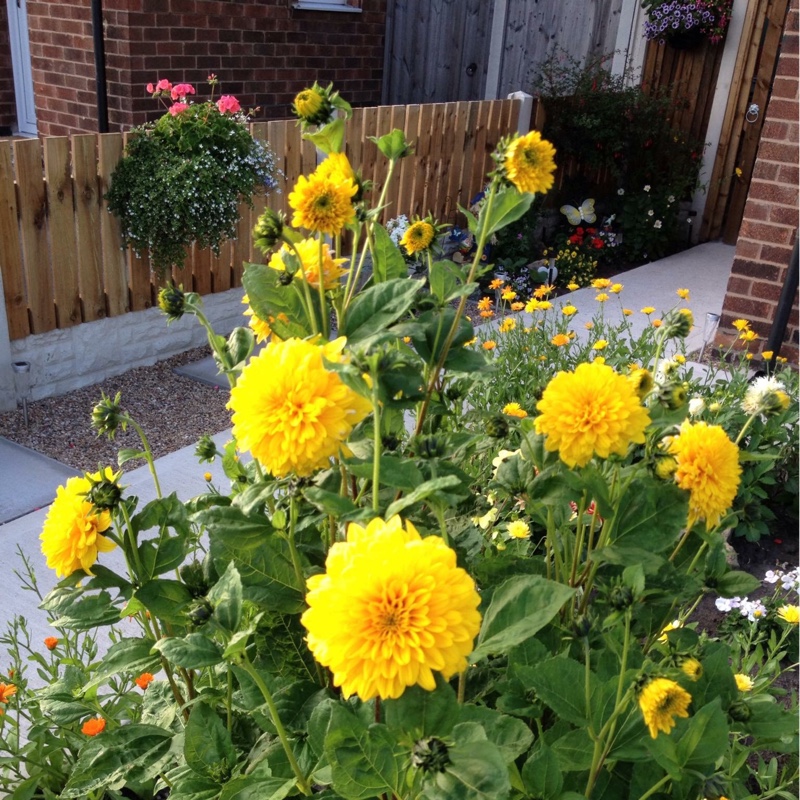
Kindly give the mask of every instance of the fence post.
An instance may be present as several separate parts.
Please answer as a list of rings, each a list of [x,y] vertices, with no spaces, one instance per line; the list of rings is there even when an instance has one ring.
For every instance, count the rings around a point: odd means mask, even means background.
[[[16,395],[16,388],[12,364],[11,344],[2,278],[2,274],[0,270],[0,412],[16,410],[17,406]]]
[[[531,131],[531,117],[533,106],[533,96],[522,91],[517,91],[507,95],[508,99],[517,100],[521,101],[517,123],[517,132],[521,135]]]

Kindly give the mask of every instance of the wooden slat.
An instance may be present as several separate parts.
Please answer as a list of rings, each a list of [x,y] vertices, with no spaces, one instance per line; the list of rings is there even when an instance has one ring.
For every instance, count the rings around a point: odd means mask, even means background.
[[[376,134],[377,128],[377,108],[363,108],[362,123],[361,167],[364,178],[373,181],[375,180],[375,166],[378,154],[377,147],[371,142],[367,140],[367,136]],[[372,193],[372,202],[376,204],[379,196],[379,190],[375,186]]]
[[[45,172],[50,242],[53,264],[53,289],[56,312],[56,327],[64,329],[82,321],[78,271],[77,246],[75,228],[73,188],[68,137],[48,137],[43,139]]]
[[[291,222],[291,210],[288,206],[288,197],[302,172],[302,144],[300,128],[296,125],[286,126],[285,147],[285,158],[284,167],[286,187],[285,194],[287,201],[287,213],[289,213],[289,222]]]
[[[457,205],[460,201],[461,187],[461,177],[463,169],[465,145],[469,120],[469,109],[467,103],[459,103],[452,111],[454,118],[447,116],[448,124],[452,127],[453,135],[452,152],[457,156],[450,165],[447,176],[447,186],[444,198],[445,203],[443,214],[443,219],[452,222],[456,221]],[[463,216],[461,220],[463,225]]]
[[[98,160],[99,194],[101,201],[100,226],[102,244],[103,282],[105,289],[107,312],[109,316],[116,316],[127,312],[130,308],[127,280],[127,260],[123,249],[119,222],[113,214],[109,213],[107,203],[104,198],[110,187],[112,174],[123,153],[122,134],[101,134],[98,138]]]
[[[400,163],[400,173],[397,179],[396,201],[398,214],[408,214],[408,209],[413,200],[414,184],[417,171],[417,157],[415,153],[403,159]],[[405,140],[415,149],[420,136],[420,105],[412,105],[407,107],[404,129]]]
[[[97,160],[97,136],[92,133],[72,136],[72,160],[78,264],[78,283],[80,291],[83,321],[93,321],[106,316],[105,296],[103,288],[102,247],[100,228],[100,210],[101,200],[98,189]]]
[[[137,256],[129,247],[127,251],[128,267],[128,290],[130,301],[130,310],[135,311],[143,310],[152,307],[152,292],[149,257],[146,252]]]
[[[17,175],[20,224],[26,286],[32,333],[42,333],[56,328],[56,317],[53,296],[53,283],[50,269],[47,236],[47,201],[43,170],[41,141],[36,139],[14,141],[14,159]]]
[[[30,333],[21,246],[18,224],[18,210],[12,161],[12,150],[10,141],[0,141],[0,264],[9,332],[11,340],[23,338]]]

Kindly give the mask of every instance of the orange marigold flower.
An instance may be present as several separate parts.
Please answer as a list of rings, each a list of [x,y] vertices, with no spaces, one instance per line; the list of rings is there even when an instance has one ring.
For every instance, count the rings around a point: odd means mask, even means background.
[[[485,296],[478,301],[477,306],[480,311],[484,311],[491,310],[493,303],[491,297]]]
[[[482,343],[482,348],[487,351],[493,350],[497,347],[495,340],[489,340]]]
[[[9,703],[9,698],[14,695],[17,691],[17,687],[12,684],[8,684],[4,683],[0,683],[0,703],[5,704]]]
[[[103,718],[91,718],[84,723],[80,731],[85,735],[93,737],[101,733],[106,728],[106,720]]]
[[[566,345],[571,341],[570,337],[568,335],[559,333],[552,337],[552,338],[550,343],[558,347]]]
[[[59,638],[53,636],[44,638],[44,643],[47,649],[51,651],[57,647],[59,642]]]
[[[489,287],[492,290],[498,290],[502,288],[505,284],[504,279],[496,278],[490,282]]]
[[[154,679],[154,676],[150,673],[146,672],[138,676],[135,680],[136,685],[142,690],[146,690],[149,685]]]

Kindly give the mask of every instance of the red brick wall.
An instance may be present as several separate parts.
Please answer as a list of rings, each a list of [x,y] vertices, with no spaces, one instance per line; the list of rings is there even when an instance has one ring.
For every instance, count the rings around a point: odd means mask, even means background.
[[[353,105],[378,104],[381,90],[386,0],[363,0],[362,13],[318,12],[293,9],[291,0],[253,0],[232,3],[228,0],[118,0],[104,4],[110,130],[123,130],[157,116],[160,109],[145,92],[145,85],[160,78],[195,84],[201,99],[208,97],[207,74],[217,73],[223,93],[236,95],[244,108],[259,107],[258,120],[290,117],[290,104],[296,93],[316,79],[325,84],[332,82]],[[40,133],[51,134],[96,130],[90,0],[29,0],[31,45]]]
[[[16,117],[17,117],[13,76],[11,68],[11,55],[9,39],[9,31],[6,4],[0,2],[0,64],[8,65],[0,71],[0,128],[16,128]]]
[[[723,309],[721,329],[731,329],[733,319],[747,318],[763,340],[769,335],[797,232],[800,201],[798,165],[798,146],[800,130],[798,96],[798,40],[798,0],[792,0],[781,47],[776,76],[766,114],[762,135]],[[780,354],[798,363],[798,300],[795,294],[794,306]]]

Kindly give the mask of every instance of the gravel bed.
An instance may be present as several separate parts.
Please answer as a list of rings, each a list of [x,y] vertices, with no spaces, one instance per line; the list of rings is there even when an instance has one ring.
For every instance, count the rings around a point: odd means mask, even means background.
[[[0,436],[41,453],[81,471],[97,471],[99,466],[114,466],[117,462],[117,451],[124,447],[140,447],[138,436],[130,427],[126,432],[119,432],[113,441],[97,436],[91,425],[91,412],[103,392],[112,398],[121,391],[121,405],[144,430],[155,456],[159,457],[195,443],[201,435],[217,433],[231,426],[230,413],[225,407],[229,396],[227,391],[175,374],[173,368],[207,357],[210,351],[207,346],[194,349],[146,367],[135,368],[123,374],[61,396],[43,399],[29,404],[29,428],[25,428],[22,410],[0,413]],[[127,472],[145,462],[130,461],[123,467]]]

